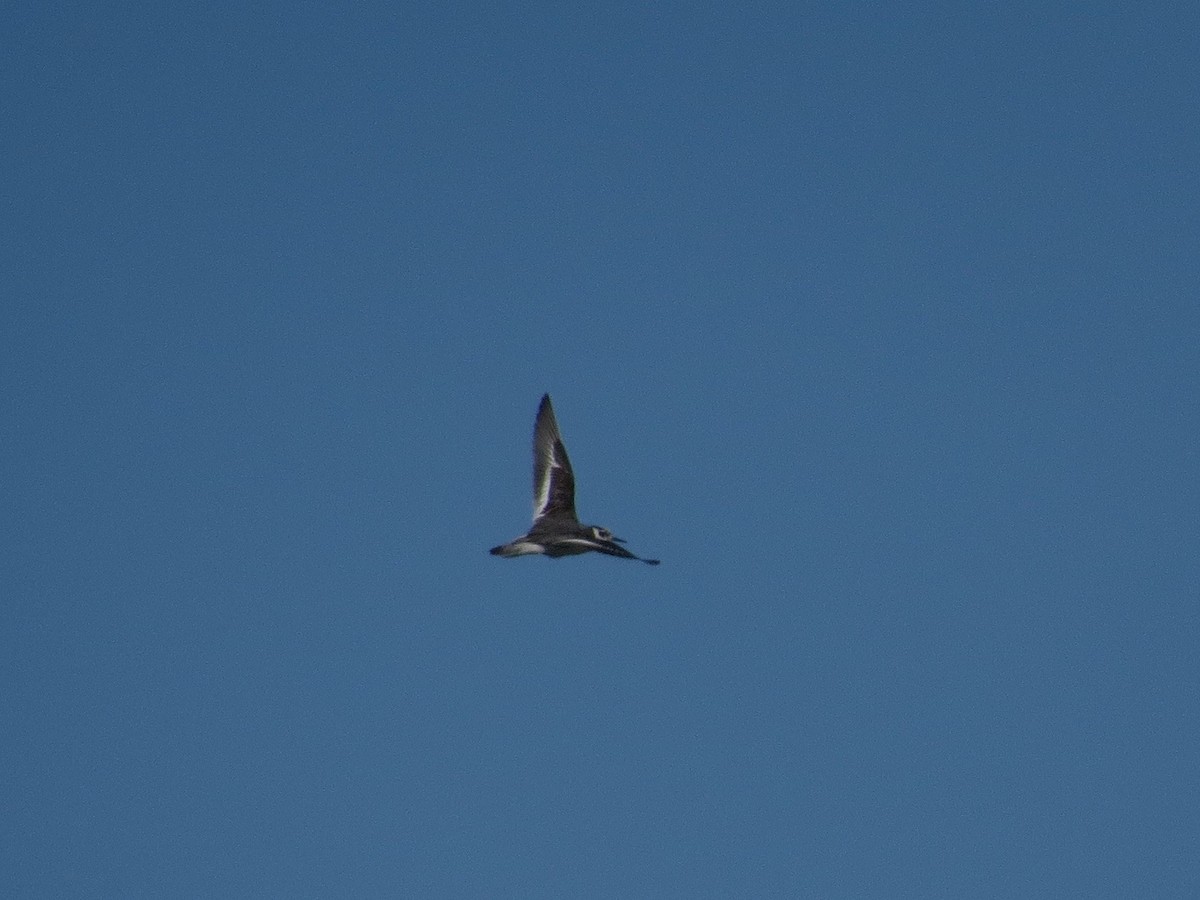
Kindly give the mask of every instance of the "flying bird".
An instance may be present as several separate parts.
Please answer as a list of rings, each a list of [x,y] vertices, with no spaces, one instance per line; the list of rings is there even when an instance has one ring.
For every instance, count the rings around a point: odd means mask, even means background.
[[[661,560],[640,558],[619,545],[625,542],[603,527],[581,524],[576,516],[574,500],[574,475],[557,424],[549,395],[544,394],[540,402],[535,423],[533,441],[533,484],[534,506],[533,523],[528,533],[509,543],[492,548],[490,554],[507,557],[541,554],[554,558],[594,551],[614,556],[642,561],[650,565],[658,565]]]

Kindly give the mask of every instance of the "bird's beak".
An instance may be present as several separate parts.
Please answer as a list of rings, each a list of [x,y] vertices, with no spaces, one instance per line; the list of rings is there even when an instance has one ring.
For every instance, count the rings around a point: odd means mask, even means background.
[[[621,544],[626,543],[625,539],[620,538],[613,535],[612,539],[614,542],[623,543]]]

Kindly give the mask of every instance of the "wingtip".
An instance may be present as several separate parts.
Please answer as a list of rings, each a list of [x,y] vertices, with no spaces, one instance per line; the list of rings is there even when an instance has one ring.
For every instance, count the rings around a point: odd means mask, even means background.
[[[535,432],[544,423],[550,426],[557,437],[557,424],[549,393],[544,393],[540,401],[535,419]]]

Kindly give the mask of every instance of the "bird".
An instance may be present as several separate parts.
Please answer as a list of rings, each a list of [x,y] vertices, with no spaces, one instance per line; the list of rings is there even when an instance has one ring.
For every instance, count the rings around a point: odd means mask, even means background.
[[[659,565],[661,560],[638,557],[621,546],[623,540],[604,527],[580,524],[576,514],[574,498],[575,488],[574,474],[557,424],[549,393],[542,395],[536,416],[533,438],[533,524],[527,533],[506,544],[490,548],[491,555],[510,557],[537,554],[555,558],[594,551],[617,557],[638,560],[650,565]]]

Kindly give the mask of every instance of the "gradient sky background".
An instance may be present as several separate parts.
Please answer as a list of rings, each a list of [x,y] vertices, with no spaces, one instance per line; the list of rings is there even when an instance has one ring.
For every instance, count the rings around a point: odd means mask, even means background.
[[[0,882],[12,897],[1200,897],[1200,11],[1192,4],[1014,2],[664,4],[72,3],[8,3],[0,31],[3,90],[0,353],[4,411],[0,587]],[[605,557],[499,560],[485,552],[528,526],[532,418],[542,391],[551,392],[579,480],[578,511],[664,563],[657,569]]]

